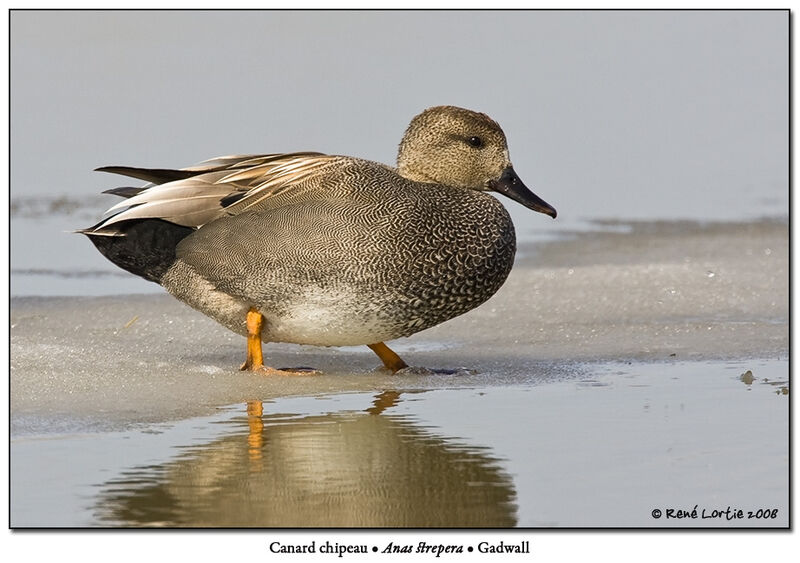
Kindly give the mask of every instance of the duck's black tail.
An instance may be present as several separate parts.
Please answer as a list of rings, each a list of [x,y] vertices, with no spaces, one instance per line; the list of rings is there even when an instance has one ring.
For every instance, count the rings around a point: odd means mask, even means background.
[[[134,274],[158,283],[169,268],[176,260],[176,246],[184,238],[193,232],[193,228],[178,225],[159,219],[138,219],[118,223],[113,226],[113,231],[103,230],[95,231],[94,227],[77,231],[76,232],[87,235],[100,252],[114,264]]]

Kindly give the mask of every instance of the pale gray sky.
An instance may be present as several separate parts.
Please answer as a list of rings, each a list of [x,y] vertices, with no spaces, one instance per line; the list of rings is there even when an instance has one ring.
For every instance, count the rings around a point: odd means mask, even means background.
[[[757,206],[760,194],[774,198],[786,194],[788,159],[788,12],[618,12],[614,11],[524,12],[79,12],[13,12],[12,17],[12,195],[49,193],[90,194],[108,185],[110,178],[90,171],[100,165],[182,166],[216,155],[240,152],[278,152],[302,149],[361,156],[393,164],[397,144],[409,118],[430,105],[454,104],[486,112],[499,121],[508,135],[512,157],[523,180],[556,206],[563,217],[686,215],[716,217],[721,206],[745,209],[739,198]]]

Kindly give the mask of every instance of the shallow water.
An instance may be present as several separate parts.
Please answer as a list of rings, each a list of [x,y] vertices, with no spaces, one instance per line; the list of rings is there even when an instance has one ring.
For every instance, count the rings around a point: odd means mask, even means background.
[[[589,365],[562,382],[498,387],[474,386],[433,389],[398,388],[377,392],[256,400],[220,409],[218,414],[120,432],[23,435],[12,440],[12,526],[435,527],[501,527],[710,526],[785,527],[788,522],[788,364],[786,360]],[[707,518],[653,518],[652,510],[694,509]],[[709,516],[729,506],[746,512],[742,519]],[[776,510],[771,517],[747,518],[747,511]]]

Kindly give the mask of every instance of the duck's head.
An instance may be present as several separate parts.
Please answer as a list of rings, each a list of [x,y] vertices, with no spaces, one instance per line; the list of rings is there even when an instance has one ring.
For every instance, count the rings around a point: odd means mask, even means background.
[[[483,191],[496,191],[535,211],[556,217],[556,210],[529,190],[517,176],[510,161],[506,138],[500,126],[485,114],[451,106],[438,106],[427,109],[412,120],[401,141],[398,156],[398,171],[402,176],[415,181],[441,184]]]

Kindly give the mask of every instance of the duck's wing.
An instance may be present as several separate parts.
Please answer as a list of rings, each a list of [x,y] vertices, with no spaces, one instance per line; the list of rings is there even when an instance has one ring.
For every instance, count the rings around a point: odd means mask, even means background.
[[[285,158],[309,156],[325,156],[321,153],[311,152],[297,152],[295,153],[277,153],[261,155],[232,155],[213,158],[185,168],[175,169],[146,168],[123,166],[107,166],[94,169],[98,171],[112,173],[131,177],[149,182],[153,185],[158,185],[173,181],[185,179],[205,173],[248,168],[279,159]]]
[[[151,182],[149,185],[139,188],[116,188],[107,192],[127,198],[106,211],[101,222],[86,231],[114,234],[115,225],[123,221],[139,219],[162,219],[179,225],[196,228],[222,217],[237,214],[263,204],[276,195],[293,189],[302,191],[303,185],[338,158],[320,153],[303,152],[299,153],[256,155],[243,155],[220,157],[190,167],[177,170],[136,168],[115,166],[101,168],[97,170],[120,174]]]

